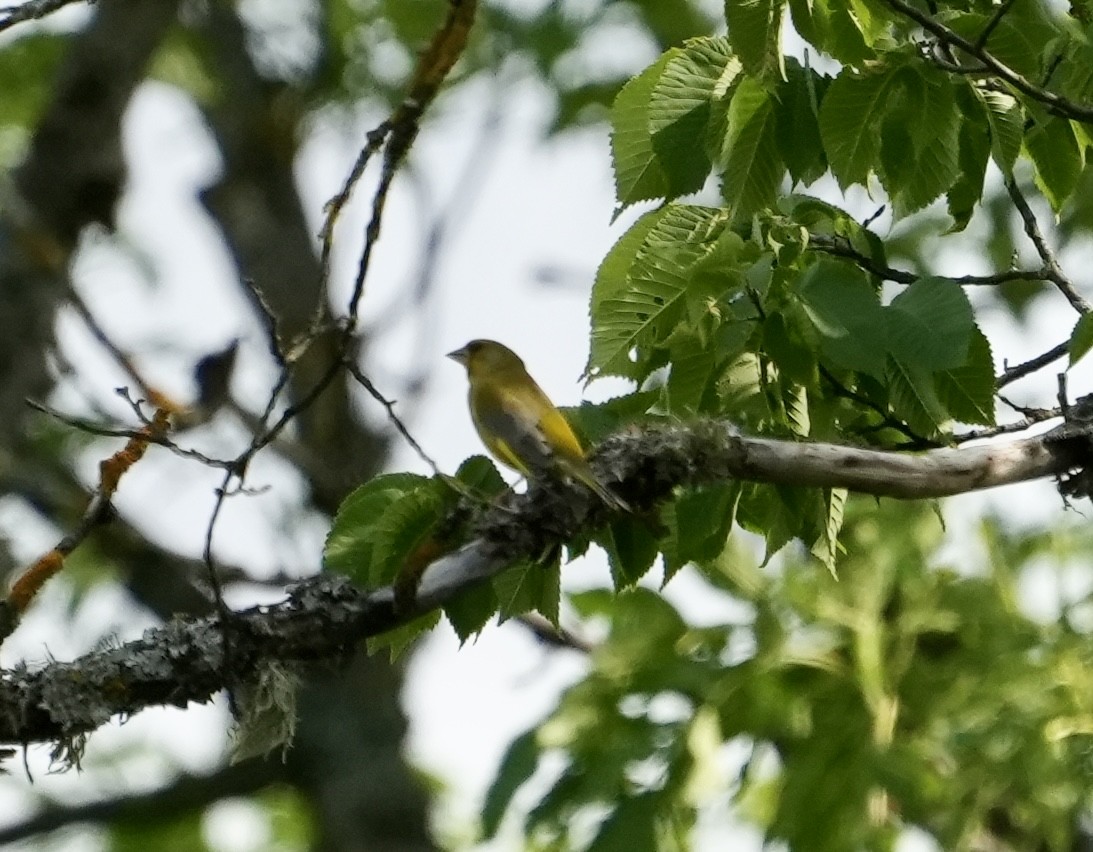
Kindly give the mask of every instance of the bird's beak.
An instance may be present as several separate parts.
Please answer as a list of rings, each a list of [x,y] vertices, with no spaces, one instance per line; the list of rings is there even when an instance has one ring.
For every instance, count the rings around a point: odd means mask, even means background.
[[[465,366],[467,365],[469,353],[465,347],[453,351],[446,354],[447,357]]]

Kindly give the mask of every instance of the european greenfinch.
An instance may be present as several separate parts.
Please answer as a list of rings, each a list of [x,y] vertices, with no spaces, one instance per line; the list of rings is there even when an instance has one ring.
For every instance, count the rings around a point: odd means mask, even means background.
[[[529,478],[558,475],[576,480],[591,490],[611,508],[622,511],[631,511],[626,502],[605,488],[597,479],[586,460],[584,450],[568,422],[526,370],[524,362],[510,349],[494,340],[476,339],[447,355],[466,367],[469,383],[468,402],[473,423],[479,436],[492,455],[506,465]]]

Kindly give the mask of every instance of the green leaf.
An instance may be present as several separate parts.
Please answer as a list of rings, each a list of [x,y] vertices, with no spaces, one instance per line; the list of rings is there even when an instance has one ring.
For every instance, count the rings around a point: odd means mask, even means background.
[[[754,77],[765,77],[776,71],[779,77],[784,77],[783,56],[781,48],[781,32],[786,0],[725,0],[725,15],[728,26],[728,37],[733,49],[742,62],[745,70]]]
[[[656,828],[659,805],[665,794],[658,791],[621,799],[599,829],[589,848],[598,852],[657,852],[661,849]]]
[[[556,626],[558,622],[560,597],[560,563],[554,559],[549,565],[532,562],[519,563],[496,576],[492,580],[494,592],[499,603],[499,619],[502,623],[510,618],[535,610]]]
[[[788,543],[801,535],[801,529],[805,523],[807,503],[802,498],[803,490],[781,485],[768,487],[767,521],[761,530],[755,530],[764,537],[765,547],[763,563],[767,564]]]
[[[647,390],[612,398],[600,403],[582,402],[577,406],[560,408],[563,413],[585,443],[590,445],[598,443],[630,423],[640,420],[644,420],[649,410],[660,398],[659,390]]]
[[[346,575],[359,585],[369,587],[376,524],[386,509],[400,498],[425,485],[430,480],[417,474],[400,473],[377,476],[355,489],[339,506],[324,546],[323,555],[323,568]]]
[[[470,637],[480,632],[498,610],[498,599],[490,583],[486,582],[477,584],[461,591],[443,606],[444,613],[462,644]]]
[[[440,619],[440,612],[435,610],[408,623],[381,634],[366,638],[366,647],[369,654],[374,654],[383,649],[389,649],[390,659],[393,663],[422,635],[432,630],[438,623]]]
[[[586,378],[591,379],[599,376],[604,365],[603,349],[597,346],[597,327],[607,316],[604,306],[626,295],[630,288],[630,273],[638,254],[650,232],[667,216],[670,208],[666,207],[642,215],[613,246],[600,265],[593,286],[590,304],[590,316],[592,328],[592,342],[589,359],[584,372]],[[615,349],[610,349],[611,354],[616,360],[612,367],[617,375],[630,376],[633,367],[628,357],[618,358],[619,352]]]
[[[492,460],[482,455],[473,455],[462,463],[456,473],[456,478],[470,489],[487,497],[497,496],[507,490],[508,486]]]
[[[878,161],[882,123],[893,100],[899,93],[899,69],[888,69],[866,75],[858,76],[845,67],[828,88],[821,106],[819,119],[822,141],[833,173],[843,189],[855,183],[865,185],[870,172]]]
[[[611,523],[605,532],[597,539],[607,552],[616,591],[635,585],[651,568],[659,552],[658,541],[651,532],[648,523],[642,518],[631,516],[623,516]]]
[[[845,506],[848,495],[847,490],[842,488],[824,489],[823,505],[824,509],[824,518],[821,528],[821,535],[810,551],[824,563],[833,577],[837,579],[836,560],[838,549],[838,535],[843,523]]]
[[[819,51],[846,65],[854,65],[873,58],[874,52],[867,42],[860,18],[851,11],[850,4],[843,0],[788,0],[795,30]]]
[[[806,388],[801,385],[793,383],[789,377],[781,376],[778,384],[783,393],[781,401],[784,412],[784,422],[794,436],[801,437],[807,437],[811,430],[811,420],[809,412],[808,395]]]
[[[599,375],[608,374],[638,378],[644,370],[639,351],[637,362],[631,356],[633,351],[664,341],[684,312],[689,270],[705,254],[709,252],[727,223],[728,217],[726,211],[690,205],[669,205],[648,232],[630,267],[625,289],[605,288],[593,292],[590,366]]]
[[[990,130],[992,158],[1005,175],[1011,174],[1021,148],[1024,131],[1024,115],[1018,100],[1007,94],[973,87],[973,91],[986,107],[988,124]]]
[[[889,368],[887,376],[889,391],[889,405],[894,414],[902,420],[919,435],[931,438],[942,432],[950,418],[938,396],[931,372],[918,364],[908,363],[893,356],[889,360]]]
[[[797,294],[820,336],[824,354],[839,366],[873,375],[880,379],[885,373],[888,348],[884,312],[876,292],[859,269],[849,264],[822,257],[805,271],[797,283]]]
[[[912,150],[913,178],[896,188],[886,187],[892,196],[896,216],[901,217],[924,207],[946,191],[959,175],[959,136],[961,124],[961,114],[957,106],[954,87],[949,78],[940,72],[931,72],[925,67],[916,67],[911,77],[914,83],[907,83],[905,74],[905,87],[919,86],[922,92],[920,113],[906,116],[913,146]]]
[[[881,267],[888,265],[883,241],[867,228],[862,226],[851,214],[837,206],[813,197],[793,194],[782,198],[779,205],[790,217],[792,221],[804,225],[810,234],[822,234],[842,238],[854,249]]]
[[[672,50],[663,55],[659,60],[625,85],[618,95],[612,108],[612,152],[616,186],[616,196],[621,206],[626,207],[638,201],[666,197],[669,192],[669,180],[656,154],[648,123],[650,102],[659,79],[672,58],[679,55],[679,50]]]
[[[666,510],[666,522],[670,530],[670,537],[663,545],[665,584],[689,562],[707,561],[716,558],[722,551],[735,519],[736,506],[740,496],[740,483],[733,482],[708,486],[683,492]]]
[[[760,254],[760,249],[753,241],[746,242],[734,231],[727,229],[722,231],[707,253],[698,259],[692,267],[687,292],[687,316],[696,331],[704,336],[709,334],[711,327],[718,325],[723,319],[725,307],[734,294],[741,292],[747,285],[746,274]]]
[[[1047,68],[1046,62],[1052,57],[1047,48],[1059,32],[1058,26],[1049,16],[1048,5],[1038,2],[1018,2],[1011,5],[1004,16],[996,22],[985,45],[993,56],[1011,69],[1033,80],[1042,82]],[[952,16],[947,23],[956,32],[973,42],[977,41],[986,28],[993,12]]]
[[[967,424],[995,425],[994,397],[996,390],[994,363],[989,341],[977,326],[970,339],[966,362],[960,367],[939,371],[935,376],[936,389],[941,402],[954,419]]]
[[[986,168],[991,152],[991,134],[987,120],[987,112],[979,99],[969,93],[971,86],[960,90],[960,103],[964,118],[960,126],[958,158],[959,176],[947,192],[948,212],[955,222],[949,231],[961,231],[966,227],[976,206],[982,197]]]
[[[1068,344],[1069,366],[1073,366],[1084,357],[1093,346],[1093,314],[1083,314],[1078,320],[1071,334]]]
[[[493,839],[496,835],[504,815],[517,791],[535,773],[541,751],[538,744],[536,731],[532,729],[518,736],[508,747],[502,759],[492,784],[486,794],[481,817],[482,823],[483,839],[488,840]]]
[[[1084,40],[1068,41],[1065,58],[1061,58],[1056,79],[1059,92],[1071,100],[1079,102],[1089,102],[1093,93],[1093,44],[1088,40],[1093,33],[1086,32]]]
[[[725,37],[705,37],[688,40],[682,47],[670,52],[665,69],[658,80],[650,101],[648,119],[648,130],[655,135],[674,125],[686,122],[697,113],[708,114],[711,101],[725,96],[740,73],[741,67]],[[699,125],[698,132],[700,137],[704,125]]]
[[[777,486],[760,483],[742,483],[740,496],[737,505],[736,519],[741,528],[766,540],[767,546],[763,562],[764,565],[780,548],[793,539],[799,526],[800,518],[788,516],[785,505],[780,498]]]
[[[716,355],[704,345],[702,337],[692,329],[680,328],[668,340],[670,356],[670,369],[665,387],[665,398],[667,413],[678,416],[693,415],[702,409],[702,402],[713,373]]]
[[[445,488],[438,482],[429,482],[427,485],[400,496],[389,504],[373,527],[373,542],[372,563],[368,576],[369,588],[391,584],[396,578],[402,566],[418,546],[433,532],[445,506]]]
[[[1084,166],[1084,152],[1079,145],[1070,121],[1062,118],[1052,117],[1041,123],[1037,122],[1025,135],[1025,149],[1036,168],[1036,182],[1057,214],[1077,188]]]
[[[786,306],[786,311],[769,313],[763,325],[763,350],[777,365],[781,374],[793,381],[803,385],[811,384],[817,377],[817,354],[805,340],[797,327],[798,323],[811,324],[811,318],[799,305],[792,303]]]
[[[777,86],[775,97],[776,139],[780,156],[795,183],[811,184],[826,173],[828,166],[820,133],[818,111],[828,84],[829,79],[801,66],[794,58],[788,58],[786,65],[786,79]]]
[[[889,350],[898,361],[933,371],[960,367],[966,362],[969,344],[975,326],[971,305],[962,287],[950,280],[930,277],[919,279],[896,297],[884,311]]]
[[[682,49],[670,52],[670,58],[653,91],[648,112],[648,127],[652,137],[655,154],[668,179],[667,198],[701,190],[712,165],[704,143],[711,118],[712,102],[726,92],[740,72],[740,63],[733,55],[726,39],[721,36],[690,40]]]
[[[785,170],[780,158],[775,137],[775,117],[770,97],[759,82],[747,77],[738,85],[729,107],[726,137],[720,163],[723,169],[722,195],[732,206],[736,220],[746,218],[756,211],[771,205]]]

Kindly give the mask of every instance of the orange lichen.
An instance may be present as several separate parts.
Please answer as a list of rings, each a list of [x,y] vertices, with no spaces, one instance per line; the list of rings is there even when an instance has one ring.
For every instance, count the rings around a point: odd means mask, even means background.
[[[59,549],[54,548],[41,557],[27,569],[23,573],[14,583],[9,593],[8,601],[13,610],[19,614],[25,611],[31,601],[46,582],[63,568],[64,555]]]

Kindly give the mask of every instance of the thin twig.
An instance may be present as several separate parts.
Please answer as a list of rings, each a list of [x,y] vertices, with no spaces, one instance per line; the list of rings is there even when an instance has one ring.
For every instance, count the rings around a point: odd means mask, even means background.
[[[335,357],[307,392],[285,410],[275,422],[254,436],[250,444],[235,460],[218,489],[205,536],[204,560],[216,599],[216,605],[226,623],[230,613],[222,600],[221,587],[213,554],[215,529],[226,497],[242,491],[250,461],[323,393],[347,365],[355,344],[359,308],[373,250],[378,240],[387,194],[417,134],[421,117],[435,98],[447,75],[463,51],[476,10],[476,0],[452,0],[449,15],[418,62],[405,99],[384,122],[367,134],[366,142],[340,191],[326,205],[321,234],[319,293],[325,293],[329,279],[334,233],[339,218],[371,159],[382,150],[384,157],[379,185],[373,197],[372,211],[346,316],[341,322]],[[260,423],[268,423],[280,395],[290,379],[293,359],[291,353],[281,359],[282,368],[269,397]],[[321,334],[326,314],[321,295],[315,311],[312,326],[293,350],[308,346]],[[388,403],[388,412],[399,431],[408,437],[407,433]],[[230,491],[233,480],[238,482],[237,488]]]
[[[1041,277],[1052,282],[1079,313],[1086,314],[1093,310],[1093,306],[1078,291],[1076,287],[1065,274],[1051,246],[1047,241],[1039,227],[1037,220],[1027,200],[1014,179],[1010,176],[1005,182],[1007,190],[1022,220],[1025,232],[1034,245],[1043,265]]]
[[[166,408],[159,408],[148,425],[127,441],[125,447],[99,463],[99,483],[79,523],[52,548],[41,556],[18,576],[0,606],[0,643],[15,630],[21,617],[46,583],[64,568],[65,561],[94,528],[111,517],[111,501],[123,476],[142,459],[153,438],[162,437],[169,430],[172,411]]]
[[[529,630],[540,643],[549,647],[565,648],[577,651],[584,654],[591,654],[595,647],[592,643],[578,636],[572,632],[560,626],[556,626],[544,617],[536,613],[527,613],[514,619]]]
[[[1036,424],[1061,416],[1061,411],[1049,409],[1036,409],[1033,414],[1015,422],[988,428],[972,430],[953,436],[952,442],[957,445],[974,440],[993,438],[1002,435],[1024,432]]]
[[[280,337],[279,322],[261,290],[253,279],[246,276],[243,280],[244,287],[259,315],[265,335],[269,352],[271,356],[280,368],[284,369],[288,362],[288,357],[283,349]]]
[[[342,187],[326,204],[324,209],[325,217],[319,234],[321,243],[320,256],[320,290],[324,290],[324,285],[329,279],[335,226],[356,185],[362,176],[370,160],[380,150],[391,131],[390,119],[383,122],[367,134],[366,141]]]
[[[424,462],[428,465],[435,475],[443,476],[437,464],[424,450],[412,435],[401,419],[394,411],[395,401],[387,399],[374,385],[371,381],[351,359],[346,359],[345,364],[346,368],[361,386],[378,402],[385,408],[388,417],[398,432]]]
[[[821,363],[819,370],[821,375],[833,388],[836,394],[859,404],[872,410],[882,418],[879,428],[891,428],[899,432],[909,439],[913,447],[935,447],[939,444],[932,442],[915,433],[907,424],[891,415],[885,408],[867,397],[845,386],[825,367]]]
[[[129,356],[113,341],[94,315],[82,297],[74,287],[69,287],[67,294],[68,300],[94,338],[112,356],[116,363],[132,380],[147,399],[153,400],[158,397],[158,393],[143,377],[136,368]]]
[[[1018,365],[1005,368],[1001,374],[996,377],[995,383],[997,388],[1001,388],[1054,362],[1068,353],[1068,342],[1063,342],[1044,353]]]
[[[1014,0],[1006,0],[997,9],[980,34],[977,38],[974,46],[977,51],[982,51],[985,47],[991,35],[1003,18],[1010,10],[1014,4]]]
[[[857,250],[845,239],[823,235],[809,235],[809,246],[815,250],[834,256],[848,259],[865,271],[882,279],[896,283],[911,285],[923,277],[912,272],[897,269],[876,263],[873,259]],[[1023,280],[1049,280],[1043,269],[1033,270],[1016,269],[984,275],[940,276],[961,286],[993,286]]]
[[[1062,416],[1063,412],[1062,408],[1054,409],[1045,409],[1037,407],[1023,406],[1008,398],[1000,392],[995,395],[1001,402],[1021,415],[1028,420],[1035,422],[1039,422],[1056,417]]]
[[[235,461],[212,457],[193,449],[182,447],[166,436],[147,435],[143,430],[100,423],[65,413],[33,399],[27,399],[26,404],[32,408],[82,432],[98,436],[130,439],[143,438],[149,442],[165,448],[181,457],[197,461],[211,468],[233,469]]]

